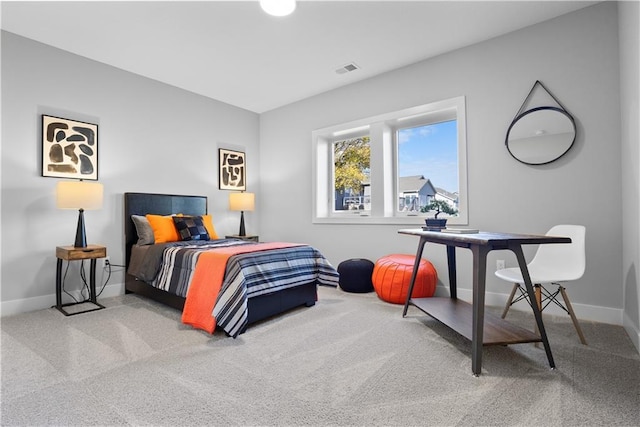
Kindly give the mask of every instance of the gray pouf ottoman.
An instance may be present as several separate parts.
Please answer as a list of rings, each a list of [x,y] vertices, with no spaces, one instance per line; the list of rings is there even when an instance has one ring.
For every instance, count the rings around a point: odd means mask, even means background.
[[[341,289],[347,292],[360,293],[372,292],[374,290],[372,282],[372,275],[374,267],[374,263],[372,261],[365,259],[350,259],[344,261],[339,264],[337,270],[340,276],[339,279],[339,285]]]

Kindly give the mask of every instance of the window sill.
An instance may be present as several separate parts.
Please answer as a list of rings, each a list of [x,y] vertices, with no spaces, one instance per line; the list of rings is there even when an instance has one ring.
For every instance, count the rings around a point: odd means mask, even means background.
[[[368,225],[372,224],[389,225],[407,225],[417,227],[423,226],[425,224],[424,220],[428,217],[422,216],[385,217],[379,217],[362,215],[355,215],[351,216],[345,215],[346,216],[322,217],[315,217],[311,220],[313,224],[359,224]],[[448,219],[448,225],[455,226],[464,226],[468,225],[467,221],[459,218]]]

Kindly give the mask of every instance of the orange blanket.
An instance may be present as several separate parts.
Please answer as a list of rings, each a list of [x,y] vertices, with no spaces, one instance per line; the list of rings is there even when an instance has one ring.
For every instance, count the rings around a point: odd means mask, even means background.
[[[212,313],[224,279],[228,259],[234,255],[245,253],[299,246],[304,246],[301,244],[277,242],[259,243],[253,245],[244,245],[221,248],[204,252],[199,255],[195,270],[187,294],[182,316],[182,323],[213,333],[216,326],[216,320]]]

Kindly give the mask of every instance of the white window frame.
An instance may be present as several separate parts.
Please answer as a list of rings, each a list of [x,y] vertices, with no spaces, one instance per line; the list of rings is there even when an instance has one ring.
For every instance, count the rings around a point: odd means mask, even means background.
[[[335,204],[335,200],[333,200],[333,196],[335,195],[335,186],[330,184],[335,182],[335,153],[334,144],[337,142],[363,137],[369,136],[369,125],[354,129],[348,129],[344,131],[340,131],[333,133],[332,137],[328,140],[330,147],[330,164],[331,166],[329,182],[330,186],[329,190],[332,197],[333,202],[329,209],[329,214],[338,217],[338,216],[353,215],[367,216],[370,214],[370,210],[362,211],[351,211],[347,210],[343,211],[336,211],[334,208]]]
[[[458,216],[448,218],[451,225],[468,225],[467,181],[466,117],[465,96],[435,102],[312,131],[312,223],[358,224],[380,224],[419,225],[428,214],[415,215],[396,211],[398,196],[396,135],[398,129],[431,124],[453,119],[457,120],[458,151],[459,193]],[[333,142],[366,134],[370,137],[371,157],[371,210],[364,212],[350,211],[334,212],[333,175]]]

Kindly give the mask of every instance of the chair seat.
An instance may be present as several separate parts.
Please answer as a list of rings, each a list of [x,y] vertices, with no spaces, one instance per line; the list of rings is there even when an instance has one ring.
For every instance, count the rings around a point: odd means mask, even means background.
[[[510,282],[514,282],[514,283],[523,281],[521,272],[519,268],[506,268],[495,271],[495,275],[499,278]]]
[[[533,284],[553,283],[569,281],[575,280],[579,278],[565,275],[562,274],[553,269],[548,269],[533,267],[528,268],[531,280]],[[495,275],[499,278],[512,283],[525,283],[519,267],[515,267],[513,268],[507,268],[495,271]]]

